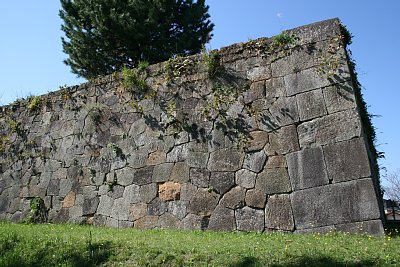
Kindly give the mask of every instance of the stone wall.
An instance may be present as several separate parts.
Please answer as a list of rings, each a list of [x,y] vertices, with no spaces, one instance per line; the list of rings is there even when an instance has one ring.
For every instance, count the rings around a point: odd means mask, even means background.
[[[48,210],[48,222],[86,223],[116,227],[267,231],[276,230],[300,232],[339,230],[379,235],[383,233],[376,175],[371,167],[374,161],[367,144],[359,111],[344,41],[343,30],[337,18],[287,31],[275,37],[237,44],[201,55],[172,59],[166,62],[135,70],[128,70],[72,88],[63,88],[56,92],[16,102],[2,108],[0,142],[0,218],[18,222],[30,213],[30,200],[36,197],[42,198]]]

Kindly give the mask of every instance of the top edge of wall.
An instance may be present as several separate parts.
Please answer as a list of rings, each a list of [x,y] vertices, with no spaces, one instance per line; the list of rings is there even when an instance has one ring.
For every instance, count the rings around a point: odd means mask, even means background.
[[[310,43],[314,43],[333,38],[341,34],[341,22],[339,18],[333,18],[317,22],[282,31],[284,33],[295,36],[299,45],[304,45]],[[38,96],[50,96],[48,97],[56,96],[60,93],[62,89],[68,90],[73,93],[96,85],[106,84],[112,82],[116,82],[121,80],[120,70],[114,74],[100,76],[90,81],[85,82],[81,84],[64,87],[60,87],[60,89]],[[268,44],[273,42],[275,36],[270,37],[262,37],[246,42],[237,43],[214,50],[218,52],[220,56],[225,56],[242,52],[245,50],[250,50],[256,46],[262,44]],[[158,69],[164,65],[165,65],[166,61],[163,62],[155,63],[149,66],[150,69]],[[0,113],[5,111],[12,107],[14,103],[11,103],[0,107]],[[198,54],[186,56],[186,58],[199,59],[202,57],[201,53]],[[28,100],[22,99],[20,101],[26,101]]]

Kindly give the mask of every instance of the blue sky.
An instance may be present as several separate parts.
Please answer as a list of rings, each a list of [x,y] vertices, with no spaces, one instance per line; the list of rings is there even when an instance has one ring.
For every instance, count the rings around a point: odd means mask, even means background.
[[[372,119],[378,133],[378,150],[385,151],[386,159],[380,161],[381,166],[392,172],[400,167],[400,139],[397,135],[400,131],[397,106],[400,96],[398,78],[400,74],[400,26],[399,20],[400,0],[362,1],[281,0],[205,0],[210,7],[211,20],[215,23],[214,38],[208,46],[215,49],[238,42],[243,42],[260,37],[268,37],[278,34],[283,30],[338,16],[354,35],[353,43],[350,47],[356,60],[360,83],[365,87],[363,92],[371,114],[381,115]],[[79,84],[85,80],[78,79],[62,61],[68,56],[62,53],[61,39],[63,33],[60,29],[61,21],[58,16],[60,5],[59,1],[32,1],[12,0],[14,1],[0,1],[0,104],[7,104],[18,98],[46,93],[57,89],[61,86]]]

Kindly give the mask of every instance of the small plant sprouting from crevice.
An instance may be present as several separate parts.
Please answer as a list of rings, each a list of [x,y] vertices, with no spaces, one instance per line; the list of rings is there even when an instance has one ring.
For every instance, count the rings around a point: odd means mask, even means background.
[[[213,50],[212,51],[208,51],[204,46],[203,49],[203,60],[205,64],[207,71],[209,77],[212,78],[216,76],[221,67],[220,62],[220,57],[217,51]]]
[[[116,186],[117,184],[117,178],[114,176],[113,180],[111,181],[106,182],[106,183],[108,187],[108,192],[113,192],[115,184]]]
[[[165,63],[164,70],[166,79],[168,83],[172,82],[175,78],[179,77],[183,74],[189,74],[194,69],[195,65],[195,63],[193,59],[189,57],[185,57],[177,56],[175,58],[171,58]]]
[[[48,211],[46,207],[43,199],[39,197],[34,197],[30,202],[30,212],[27,216],[22,222],[23,223],[43,223],[47,222],[48,219],[47,214]]]
[[[148,89],[149,88],[145,80],[141,77],[140,76],[137,70],[128,68],[129,67],[124,67],[122,71],[122,77],[123,75],[122,85],[125,89],[126,90],[132,94],[140,92],[141,93],[145,93]],[[139,89],[139,91],[138,91],[134,89]]]
[[[91,108],[88,113],[89,118],[93,121],[95,125],[99,125],[101,122],[102,115],[102,111],[101,108],[96,106],[96,107]]]
[[[296,48],[298,45],[297,41],[299,41],[297,37],[286,32],[283,32],[278,35],[272,37],[272,42],[268,45],[267,50],[268,54],[273,56],[271,60],[271,61],[275,61],[290,54],[292,49]]]
[[[120,159],[125,159],[125,156],[121,148],[119,147],[114,143],[108,143],[107,146],[107,148],[111,149],[116,155],[116,156],[122,158]]]
[[[43,102],[41,97],[39,96],[28,96],[27,101],[27,107],[29,111],[35,111],[39,109],[42,106]]]
[[[8,136],[0,136],[0,154],[5,152],[6,151],[6,147],[10,144],[10,140]]]
[[[146,71],[149,66],[149,62],[145,61],[139,61],[137,67],[139,71]]]

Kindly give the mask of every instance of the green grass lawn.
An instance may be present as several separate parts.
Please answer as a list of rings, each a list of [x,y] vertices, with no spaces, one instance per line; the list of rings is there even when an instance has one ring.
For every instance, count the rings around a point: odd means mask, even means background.
[[[388,237],[376,238],[363,235],[338,234],[334,233],[323,235],[312,234],[305,235],[280,233],[262,234],[257,233],[194,231],[117,229],[72,225],[25,225],[0,222],[0,266],[158,266],[229,266],[233,267],[246,266],[400,266],[400,238],[392,238]]]

